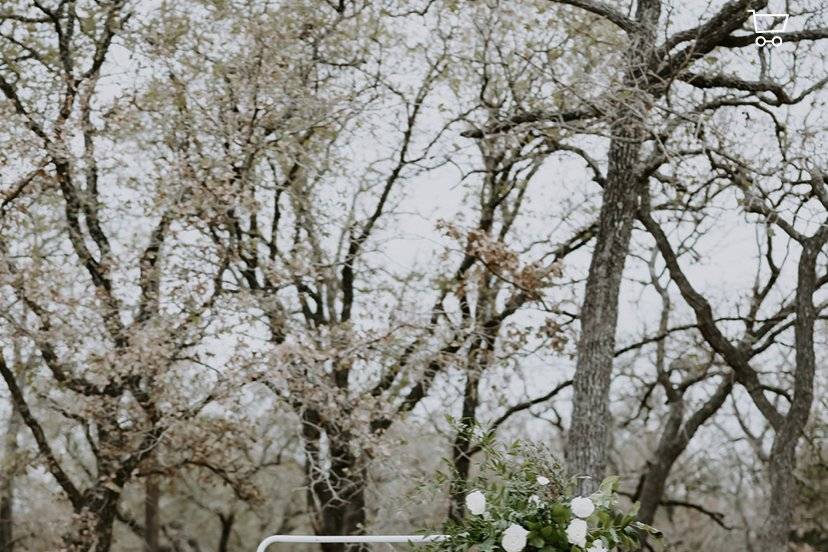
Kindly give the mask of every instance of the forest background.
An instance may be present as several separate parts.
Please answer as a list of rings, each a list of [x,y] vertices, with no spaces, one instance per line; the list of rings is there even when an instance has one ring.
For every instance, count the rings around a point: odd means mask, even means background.
[[[609,473],[620,475],[622,495],[641,504],[639,518],[662,529],[674,550],[824,550],[828,547],[826,361],[828,334],[828,91],[828,20],[823,2],[627,0],[180,0],[0,0],[0,412],[0,550],[10,551],[247,551],[271,533],[408,533],[464,515],[463,496],[488,430],[499,440],[542,442],[588,490]],[[782,45],[758,47],[752,11],[789,14]]]

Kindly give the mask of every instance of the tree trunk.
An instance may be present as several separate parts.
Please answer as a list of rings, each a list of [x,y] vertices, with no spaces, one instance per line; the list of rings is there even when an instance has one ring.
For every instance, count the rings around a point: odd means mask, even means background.
[[[594,253],[591,260],[580,317],[581,333],[577,348],[578,355],[573,383],[574,392],[572,420],[565,453],[567,466],[572,476],[587,476],[591,479],[584,482],[581,492],[592,492],[604,476],[608,445],[609,411],[608,404],[614,354],[620,285],[629,248],[632,226],[646,181],[637,176],[639,156],[645,134],[643,117],[648,110],[646,88],[640,85],[648,54],[655,42],[655,31],[660,13],[660,0],[641,0],[638,4],[637,20],[641,29],[630,34],[629,55],[624,81],[625,89],[621,91],[627,98],[616,106],[611,128],[612,138],[608,155],[608,165]]]
[[[318,534],[325,535],[354,535],[363,533],[366,520],[365,503],[365,492],[363,474],[355,465],[355,471],[344,480],[340,480],[335,483],[331,482],[334,486],[332,490],[339,496],[328,499],[327,503],[323,505],[318,515],[321,529]],[[355,544],[326,543],[321,545],[324,552],[360,552],[369,550],[365,545]]]
[[[314,513],[314,526],[317,535],[350,535],[363,533],[366,521],[365,500],[365,490],[366,472],[361,460],[352,453],[350,434],[346,431],[332,427],[325,427],[325,436],[327,437],[330,465],[326,470],[322,463],[321,447],[323,434],[323,423],[318,413],[311,409],[307,409],[302,413],[305,460],[305,473],[308,491],[308,501]],[[368,549],[363,545],[349,545],[338,543],[326,543],[321,545],[323,552],[364,551]]]
[[[95,552],[109,552],[112,546],[113,528],[119,498],[111,493],[106,493],[107,497],[103,502],[99,511],[96,525],[97,541],[97,545],[94,549]]]
[[[144,503],[145,511],[145,521],[144,548],[145,552],[159,552],[159,540],[160,518],[159,513],[160,491],[160,487],[156,476],[151,475],[146,478],[145,485],[145,499]]]
[[[684,422],[685,405],[682,396],[671,406],[671,413],[652,461],[648,464],[648,468],[636,497],[640,501],[639,520],[650,525],[653,521],[655,514],[663,498],[667,480],[675,463],[687,447],[696,433],[721,407],[731,392],[734,378],[732,374],[727,374],[710,398]]]
[[[681,428],[682,414],[684,407],[683,403],[673,406],[668,423],[668,427],[662,437],[661,441],[653,459],[647,463],[647,470],[643,477],[642,483],[636,497],[640,502],[640,507],[638,515],[638,519],[644,523],[651,524],[662,499],[668,478],[675,460],[678,458],[680,451],[671,450],[667,443],[677,435]]]
[[[454,471],[451,483],[450,494],[449,519],[461,520],[465,511],[465,503],[466,485],[469,474],[471,462],[470,454],[474,429],[476,422],[476,410],[478,402],[478,386],[480,374],[477,370],[469,370],[467,374],[459,429],[452,446],[452,463]]]
[[[816,264],[818,256],[828,240],[828,227],[824,227],[813,236],[802,243],[803,250],[799,261],[797,287],[795,301],[796,318],[794,326],[795,338],[795,358],[794,391],[791,404],[782,424],[776,431],[769,460],[768,471],[770,486],[769,512],[761,531],[761,543],[766,550],[782,552],[786,550],[792,525],[797,496],[795,472],[796,466],[796,451],[803,429],[807,424],[812,406],[815,369],[814,329],[816,314],[813,298],[816,287]]]
[[[629,246],[633,219],[638,207],[638,183],[631,181],[638,159],[640,144],[622,139],[615,140],[610,149],[610,160],[607,184],[604,192],[595,251],[591,260],[580,321],[581,331],[577,349],[578,355],[574,380],[574,405],[566,452],[567,464],[571,474],[577,476],[590,476],[594,481],[586,487],[592,488],[603,478],[607,453],[609,417],[608,400],[614,354],[620,284]],[[629,128],[615,131],[630,135]]]
[[[685,421],[686,405],[684,395],[687,388],[674,386],[671,382],[669,373],[665,367],[665,341],[658,342],[656,355],[659,374],[658,379],[665,391],[669,406],[669,413],[657,447],[652,459],[647,462],[647,470],[643,475],[633,500],[640,500],[638,519],[647,524],[652,524],[656,513],[663,499],[667,481],[675,463],[687,447],[699,428],[719,410],[731,392],[733,384],[732,374],[726,375],[711,397]],[[668,326],[668,318],[669,298],[667,290],[655,282],[658,290],[666,306],[659,325],[659,333],[665,336]],[[647,535],[642,535],[645,543]]]
[[[0,549],[4,552],[13,552],[14,546],[14,537],[13,533],[14,525],[13,505],[14,497],[14,480],[16,473],[15,458],[18,450],[17,435],[19,431],[20,421],[16,406],[12,402],[12,408],[4,441],[3,454],[3,460],[5,464],[5,469],[0,475]]]
[[[113,528],[118,503],[120,499],[120,494],[108,488],[97,488],[84,493],[84,501],[86,505],[80,512],[75,514],[75,521],[72,528],[64,537],[67,552],[109,552],[112,546]]]
[[[235,512],[231,512],[228,514],[219,514],[219,518],[221,526],[221,530],[218,548],[218,552],[229,552],[229,542],[232,534],[232,530],[235,520]]]
[[[785,552],[793,525],[793,512],[796,506],[797,493],[794,472],[796,467],[795,452],[798,439],[782,445],[783,440],[776,436],[768,464],[768,476],[771,486],[769,504],[769,510],[760,534],[760,542],[763,550],[770,552]]]

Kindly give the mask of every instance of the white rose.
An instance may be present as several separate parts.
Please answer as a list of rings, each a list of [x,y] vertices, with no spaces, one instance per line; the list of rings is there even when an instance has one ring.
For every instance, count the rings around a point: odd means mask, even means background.
[[[501,542],[502,546],[506,552],[519,552],[523,550],[527,543],[527,536],[529,532],[521,526],[516,524],[512,524],[504,531]]]
[[[531,495],[528,499],[528,503],[533,506],[538,507],[540,507],[542,503],[541,498],[536,495]]]
[[[572,500],[570,505],[573,515],[583,519],[589,517],[594,512],[595,508],[594,504],[589,498],[583,497],[577,497]]]
[[[536,480],[539,485],[544,486],[548,485],[551,481],[549,479],[543,476],[537,476]]]
[[[602,540],[599,539],[594,541],[591,545],[587,552],[608,552],[608,551],[604,544]]]
[[[574,544],[583,548],[586,547],[586,543],[587,523],[582,519],[573,519],[568,526],[566,530],[566,533],[569,543]]]
[[[479,491],[475,491],[466,496],[465,502],[467,509],[474,515],[482,515],[486,510],[486,499],[483,493]]]

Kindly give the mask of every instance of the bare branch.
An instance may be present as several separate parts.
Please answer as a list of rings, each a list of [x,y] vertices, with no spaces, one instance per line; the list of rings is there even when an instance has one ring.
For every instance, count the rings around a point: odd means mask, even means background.
[[[15,377],[6,364],[4,356],[0,351],[0,373],[5,381],[17,409],[33,436],[40,452],[46,459],[47,468],[64,491],[76,510],[80,510],[83,504],[83,498],[80,492],[59,463],[40,424],[31,411],[18,385]]]
[[[635,32],[640,28],[635,20],[629,18],[609,4],[598,0],[549,0],[554,3],[574,6],[601,17],[611,22],[621,29],[628,33]]]

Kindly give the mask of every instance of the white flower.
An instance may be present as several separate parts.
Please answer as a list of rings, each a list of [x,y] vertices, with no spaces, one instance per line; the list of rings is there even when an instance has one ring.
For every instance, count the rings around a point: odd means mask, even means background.
[[[483,493],[479,491],[475,491],[466,496],[465,502],[467,509],[474,515],[482,515],[486,510],[486,499]]]
[[[602,540],[598,539],[593,542],[590,547],[586,552],[608,552],[608,550],[605,546]]]
[[[512,524],[504,531],[501,542],[502,546],[506,552],[519,552],[523,550],[527,543],[527,536],[529,532],[521,526],[516,524]]]
[[[594,512],[595,508],[594,504],[589,498],[583,497],[577,497],[572,500],[570,505],[572,512],[576,517],[584,519],[590,516]]]
[[[539,485],[544,486],[548,485],[551,481],[549,479],[543,476],[537,476],[536,481]]]
[[[587,522],[582,519],[573,519],[568,526],[566,530],[566,534],[569,542],[585,549],[586,545]]]
[[[533,506],[538,507],[540,507],[542,503],[541,498],[536,495],[532,494],[528,499],[528,503]]]

